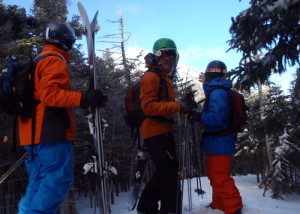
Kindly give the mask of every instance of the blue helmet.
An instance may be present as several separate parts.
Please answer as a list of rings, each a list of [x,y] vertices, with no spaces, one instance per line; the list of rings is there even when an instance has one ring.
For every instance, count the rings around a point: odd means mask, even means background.
[[[69,25],[64,23],[56,22],[52,22],[47,25],[45,30],[43,34],[44,35],[44,39],[47,44],[52,44],[62,49],[67,51],[71,50],[76,40],[75,37],[75,33],[73,28]]]

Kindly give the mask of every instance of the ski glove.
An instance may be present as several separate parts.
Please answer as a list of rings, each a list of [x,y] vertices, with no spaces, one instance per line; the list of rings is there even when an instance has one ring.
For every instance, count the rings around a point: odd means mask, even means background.
[[[99,90],[90,90],[83,94],[82,95],[80,103],[80,107],[84,108],[89,107],[89,106],[93,108],[100,107],[104,107],[106,102],[108,101],[107,96],[108,95],[104,94]]]
[[[193,111],[191,107],[185,103],[181,103],[180,106],[181,110],[180,108],[180,113],[191,115],[191,114]]]
[[[180,113],[184,113],[182,114],[188,113],[189,109],[190,110],[186,104],[187,103],[180,103]]]
[[[183,101],[180,105],[181,105],[181,113],[188,114],[189,114],[193,111],[192,110],[198,107],[198,103],[194,100],[194,96],[192,92],[188,91],[187,90],[186,95]]]

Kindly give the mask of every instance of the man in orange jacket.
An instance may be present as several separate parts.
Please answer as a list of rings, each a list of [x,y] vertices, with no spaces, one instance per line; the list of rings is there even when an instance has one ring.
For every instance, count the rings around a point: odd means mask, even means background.
[[[176,213],[177,195],[179,191],[177,183],[178,179],[178,162],[176,156],[175,145],[172,133],[172,116],[177,112],[181,112],[181,107],[179,103],[175,101],[175,92],[172,81],[170,77],[174,75],[179,57],[176,46],[172,39],[163,38],[156,41],[153,48],[153,53],[148,53],[145,59],[148,70],[143,76],[140,83],[140,93],[141,105],[143,112],[146,117],[141,126],[141,133],[144,140],[144,146],[149,152],[156,168],[156,170],[152,178],[144,189],[138,204],[137,209],[139,214],[154,214],[158,213],[158,201],[161,200],[160,214],[165,214]],[[164,89],[158,95],[160,80],[162,77],[164,81]]]
[[[27,187],[25,196],[22,198],[19,204],[19,214],[55,214],[68,191],[73,179],[72,164],[72,156],[73,148],[72,143],[75,139],[75,120],[72,111],[72,106],[91,107],[103,107],[108,98],[98,90],[91,90],[84,94],[72,91],[71,87],[70,74],[67,64],[70,60],[70,56],[69,52],[72,48],[75,42],[75,34],[73,28],[67,24],[55,22],[51,22],[46,27],[44,34],[44,39],[46,44],[43,49],[40,57],[46,56],[38,62],[35,72],[35,80],[34,97],[37,102],[34,119],[19,117],[19,128],[20,144],[24,146],[26,150],[30,155],[25,162],[27,171],[29,175],[29,183]]]

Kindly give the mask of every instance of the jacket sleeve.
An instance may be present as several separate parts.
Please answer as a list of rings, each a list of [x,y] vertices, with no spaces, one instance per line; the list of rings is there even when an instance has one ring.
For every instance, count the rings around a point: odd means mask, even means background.
[[[201,119],[204,129],[209,132],[216,132],[221,131],[227,128],[229,126],[223,121],[227,121],[229,116],[229,103],[228,92],[224,90],[220,89],[214,89],[216,90],[212,91],[209,97],[209,104],[208,108],[205,107],[201,117]],[[206,104],[203,105],[206,106]]]
[[[48,106],[59,107],[64,107],[79,106],[82,93],[80,92],[75,92],[71,90],[71,84],[69,71],[67,66],[63,60],[57,57],[51,56],[44,59],[39,67],[37,67],[40,77],[40,85],[39,89],[40,99],[44,104]]]
[[[140,83],[140,92],[141,106],[144,114],[148,116],[162,116],[168,119],[170,119],[173,115],[175,113],[180,111],[180,104],[176,102],[175,101],[174,97],[175,95],[171,80],[166,80],[168,86],[169,94],[170,101],[166,102],[167,101],[160,102],[158,101],[158,97],[159,81],[160,81],[159,77],[155,74],[151,72],[146,72],[148,73],[145,73]]]

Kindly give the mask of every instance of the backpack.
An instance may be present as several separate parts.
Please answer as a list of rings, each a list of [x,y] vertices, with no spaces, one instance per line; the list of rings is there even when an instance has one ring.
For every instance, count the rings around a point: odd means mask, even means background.
[[[11,62],[7,66],[3,68],[0,74],[0,108],[2,108],[3,112],[14,117],[13,128],[13,150],[16,150],[16,141],[17,118],[19,115],[22,119],[26,120],[31,117],[34,122],[35,118],[35,109],[40,101],[34,99],[34,81],[35,69],[39,61],[49,56],[56,56],[62,58],[66,62],[64,58],[58,53],[54,51],[46,51],[58,54],[59,56],[53,54],[49,54],[42,56],[38,55],[34,60],[20,60]],[[32,136],[35,136],[35,124],[36,123],[32,122]],[[32,137],[32,146],[34,143],[34,137]],[[44,52],[40,54],[47,53]]]
[[[223,89],[227,91],[228,93],[229,101],[231,106],[230,110],[231,112],[230,123],[226,122],[229,126],[228,128],[219,132],[211,133],[207,133],[205,134],[211,135],[222,136],[226,136],[233,133],[236,135],[238,132],[242,132],[244,128],[245,125],[247,125],[247,119],[248,119],[247,115],[247,111],[248,109],[245,102],[244,96],[236,91],[226,87],[222,86],[214,86],[208,93],[205,100],[206,106],[208,109],[209,101],[209,96],[212,91],[216,89]]]
[[[33,98],[34,86],[34,79],[35,69],[38,62],[50,55],[57,56],[52,54],[41,56],[38,55],[34,60],[20,60],[11,62],[7,66],[2,69],[0,76],[0,105],[3,111],[8,114],[15,117],[20,116],[24,118],[32,117],[34,111],[37,103]]]
[[[140,94],[140,80],[139,82],[129,87],[129,89],[126,94],[125,101],[126,112],[124,118],[126,124],[130,129],[131,127],[131,135],[133,136],[134,129],[136,131],[135,134],[133,142],[132,147],[134,146],[136,140],[138,140],[138,143],[139,143],[139,128],[144,120],[147,118],[145,117],[151,117],[149,116],[145,116],[142,111],[141,105]],[[160,80],[158,92],[158,98],[161,93],[164,88],[165,88],[165,94],[166,100],[168,97],[168,88],[167,88],[165,79],[160,75],[158,71],[153,70],[149,70],[145,72],[153,72],[157,74],[160,78]],[[155,118],[167,120],[168,119],[158,116],[156,117],[154,116],[150,118]],[[141,146],[138,144],[138,148],[139,147]]]

